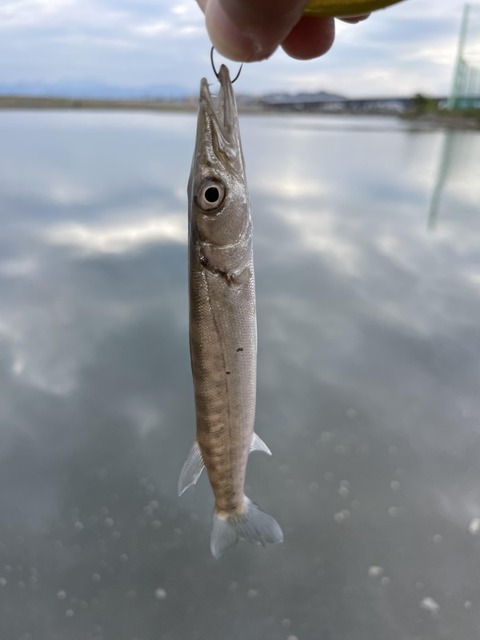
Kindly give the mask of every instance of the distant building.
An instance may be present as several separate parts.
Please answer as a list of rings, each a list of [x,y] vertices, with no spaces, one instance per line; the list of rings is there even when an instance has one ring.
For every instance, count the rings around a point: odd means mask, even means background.
[[[400,115],[413,107],[415,98],[389,97],[349,98],[325,95],[330,97],[318,99],[318,94],[309,94],[287,95],[283,94],[274,97],[268,96],[263,98],[261,102],[264,107],[271,109],[290,111],[333,113],[378,114]]]

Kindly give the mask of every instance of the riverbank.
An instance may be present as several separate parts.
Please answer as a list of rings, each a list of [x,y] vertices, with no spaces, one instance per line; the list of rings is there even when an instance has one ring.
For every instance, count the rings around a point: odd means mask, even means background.
[[[193,100],[191,102],[186,100],[180,101],[154,100],[116,100],[51,97],[17,96],[0,95],[0,109],[12,110],[17,109],[30,109],[34,110],[51,109],[82,109],[105,110],[138,110],[173,111],[193,111],[198,107]]]
[[[402,118],[415,123],[437,128],[443,128],[451,130],[480,130],[480,113],[474,114],[470,113],[452,112],[445,111],[443,112],[439,111],[434,113],[428,113],[419,115],[415,114],[405,114]]]
[[[195,112],[199,106],[196,98],[175,101],[171,100],[150,99],[136,100],[67,98],[55,97],[14,96],[0,95],[0,110],[104,110],[129,111]],[[480,112],[448,112],[439,110],[434,112],[397,114],[399,117],[424,127],[470,130],[480,130]],[[277,108],[269,106],[262,102],[245,102],[239,101],[239,111],[245,113],[280,113]],[[392,113],[368,113],[344,111],[339,110],[331,113],[322,111],[308,111],[308,114],[316,114],[341,116],[342,115],[387,115],[392,118]],[[283,108],[281,112],[300,114],[305,112],[292,107],[291,109]]]

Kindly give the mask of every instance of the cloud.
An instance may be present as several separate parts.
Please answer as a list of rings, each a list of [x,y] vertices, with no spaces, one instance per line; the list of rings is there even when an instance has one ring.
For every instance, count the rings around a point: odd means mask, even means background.
[[[65,15],[65,11],[72,7],[75,3],[75,0],[15,0],[17,1],[4,3],[0,7],[0,29],[6,29],[27,27],[31,26],[35,27],[47,22],[54,20],[59,16]]]
[[[161,34],[171,32],[173,24],[164,20],[153,23],[147,23],[136,26],[131,30],[135,33],[137,33],[142,36],[152,37],[156,37]]]
[[[165,3],[154,0],[81,0],[20,0],[0,5],[0,72],[5,81],[51,81],[84,78],[133,86],[181,82],[189,91],[196,92],[199,78],[210,73],[209,53],[210,43],[203,25],[203,15],[193,1],[183,0]],[[367,21],[357,25],[347,25],[338,21],[336,44],[326,56],[310,62],[293,61],[279,50],[269,61],[246,66],[239,86],[240,91],[258,93],[277,90],[317,90],[321,88],[351,95],[382,95],[418,92],[446,94],[450,87],[463,2],[439,3],[434,0],[418,0],[414,2],[404,2],[372,15]]]

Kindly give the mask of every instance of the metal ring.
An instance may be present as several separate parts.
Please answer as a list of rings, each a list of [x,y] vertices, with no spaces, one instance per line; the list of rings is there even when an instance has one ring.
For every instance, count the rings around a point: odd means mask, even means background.
[[[217,79],[220,80],[219,75],[215,66],[213,55],[214,53],[214,47],[212,46],[210,54],[211,65],[214,73]],[[243,63],[242,63],[235,77],[231,80],[231,84],[235,83],[236,81],[239,77],[241,73],[243,67]]]

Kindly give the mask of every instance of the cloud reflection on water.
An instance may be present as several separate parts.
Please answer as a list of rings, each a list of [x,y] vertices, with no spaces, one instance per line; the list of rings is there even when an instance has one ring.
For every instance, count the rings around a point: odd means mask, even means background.
[[[129,224],[115,222],[108,226],[93,225],[89,226],[80,223],[60,224],[54,226],[46,231],[47,242],[55,245],[72,247],[88,254],[104,253],[109,254],[116,254],[141,249],[150,244],[165,243],[171,243],[186,244],[186,236],[185,213],[172,216],[150,219],[133,221]]]
[[[70,200],[26,198],[19,182],[0,181],[0,213],[8,230],[0,240],[0,354],[2,463],[0,467],[0,578],[7,580],[0,602],[0,620],[7,637],[38,633],[65,640],[112,634],[116,639],[225,638],[334,637],[402,640],[407,637],[471,639],[480,623],[477,611],[463,606],[478,599],[478,537],[467,530],[480,507],[478,460],[479,302],[472,276],[480,259],[480,235],[472,233],[473,218],[447,210],[456,223],[447,236],[428,234],[425,227],[431,183],[414,175],[435,162],[438,140],[429,133],[350,131],[316,131],[311,117],[300,134],[289,119],[246,118],[242,124],[254,215],[259,327],[259,376],[257,429],[275,453],[271,460],[252,456],[247,477],[251,496],[280,518],[286,534],[286,544],[265,550],[242,544],[219,564],[207,556],[212,500],[205,478],[179,502],[175,490],[178,473],[193,436],[193,403],[188,359],[185,238],[186,210],[180,214],[193,141],[182,129],[185,118],[145,116],[140,127],[124,115],[101,133],[102,114],[67,134],[66,139],[43,114],[34,136],[39,149],[48,137],[62,181],[49,164],[27,163],[32,154],[18,126],[7,138],[17,163],[46,185],[85,184],[90,198],[80,203],[72,189]],[[429,597],[440,605],[435,618],[419,604]],[[135,160],[116,157],[127,147]],[[71,142],[81,145],[73,158]]]

